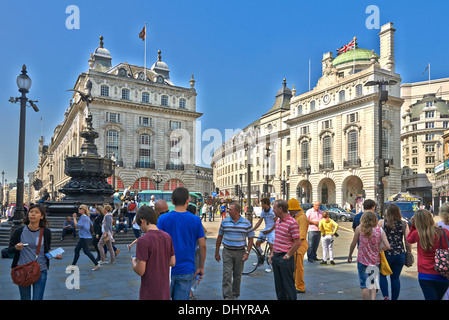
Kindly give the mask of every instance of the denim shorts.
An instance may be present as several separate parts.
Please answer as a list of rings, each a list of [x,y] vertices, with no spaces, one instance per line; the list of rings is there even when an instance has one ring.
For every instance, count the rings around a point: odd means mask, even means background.
[[[357,266],[360,285],[360,288],[376,289],[380,286],[378,284],[379,272],[379,266],[366,266],[359,262],[357,262]],[[367,279],[369,283],[367,287]]]

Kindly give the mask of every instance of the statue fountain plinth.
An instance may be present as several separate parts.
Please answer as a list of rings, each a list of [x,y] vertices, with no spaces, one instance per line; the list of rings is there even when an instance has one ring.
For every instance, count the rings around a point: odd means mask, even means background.
[[[97,152],[97,147],[94,140],[100,135],[92,128],[92,116],[89,109],[89,102],[93,100],[88,93],[87,95],[79,92],[82,100],[86,102],[88,113],[86,120],[87,128],[79,134],[85,140],[81,147],[81,152],[79,156],[65,157],[65,168],[64,173],[72,178],[58,191],[66,195],[61,201],[47,201],[47,214],[55,216],[64,216],[71,215],[78,210],[79,205],[84,204],[91,206],[94,204],[99,204],[112,203],[113,187],[107,183],[107,178],[113,175],[115,163],[112,159],[99,156]]]

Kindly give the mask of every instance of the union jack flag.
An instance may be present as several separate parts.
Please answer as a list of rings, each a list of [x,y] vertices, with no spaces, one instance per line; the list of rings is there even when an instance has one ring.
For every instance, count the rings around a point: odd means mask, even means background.
[[[354,41],[356,40],[355,37],[352,41],[338,49],[337,50],[337,55],[339,55],[348,51],[348,50],[352,50],[355,49],[356,42]]]

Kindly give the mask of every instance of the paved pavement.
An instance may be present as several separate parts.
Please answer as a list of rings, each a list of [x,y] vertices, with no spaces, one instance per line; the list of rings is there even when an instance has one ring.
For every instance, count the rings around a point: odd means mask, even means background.
[[[79,289],[68,289],[66,282],[73,287],[73,272],[66,273],[66,267],[71,264],[73,257],[73,248],[65,248],[64,259],[51,262],[44,299],[49,300],[137,300],[140,284],[140,278],[132,270],[130,259],[135,249],[130,253],[124,245],[117,245],[121,251],[114,264],[103,265],[99,271],[92,271],[93,263],[82,253],[77,265],[80,272]],[[361,292],[358,281],[356,263],[347,263],[348,248],[353,236],[350,222],[340,223],[340,236],[334,241],[334,255],[336,266],[324,266],[314,263],[304,262],[306,288],[306,293],[297,295],[299,300],[361,300]],[[217,218],[212,222],[205,221],[204,225],[207,229],[207,255],[205,269],[205,276],[195,292],[197,300],[222,300],[222,264],[215,261],[214,257],[216,236],[221,220]],[[276,300],[273,274],[264,272],[265,267],[259,267],[255,272],[242,278],[241,293],[240,300]],[[410,268],[404,268],[401,277],[401,300],[423,300],[423,296],[417,280],[416,261],[416,248],[414,248],[415,260],[415,265]],[[0,300],[19,300],[18,288],[13,284],[10,278],[11,259],[0,259]],[[320,258],[322,250],[321,245],[317,251]],[[357,250],[355,250],[353,261],[356,261]],[[53,243],[53,250],[57,247],[59,243]],[[382,300],[380,292],[376,298]]]

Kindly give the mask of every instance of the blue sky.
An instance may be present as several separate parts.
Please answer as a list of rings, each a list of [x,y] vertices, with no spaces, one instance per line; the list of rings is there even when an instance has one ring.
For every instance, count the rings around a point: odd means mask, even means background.
[[[447,16],[449,1],[305,1],[189,0],[155,1],[151,0],[107,1],[47,1],[23,0],[19,2],[2,0],[0,4],[0,108],[0,173],[3,169],[8,183],[17,179],[17,164],[19,121],[19,105],[8,102],[10,96],[20,96],[15,82],[23,64],[27,65],[32,84],[28,98],[38,101],[39,113],[27,107],[25,175],[36,168],[38,161],[38,141],[41,135],[41,116],[43,120],[43,135],[47,144],[56,126],[61,122],[71,96],[66,90],[72,88],[79,74],[87,70],[89,55],[98,46],[100,34],[104,36],[105,47],[111,52],[113,65],[123,62],[144,66],[144,44],[137,36],[144,24],[148,22],[147,67],[156,61],[158,49],[162,50],[162,60],[169,65],[171,78],[175,85],[188,87],[191,74],[195,76],[197,95],[197,111],[202,112],[200,136],[206,129],[215,128],[224,134],[225,129],[243,128],[270,109],[285,77],[289,88],[294,84],[298,94],[308,91],[309,58],[311,62],[311,84],[313,88],[321,74],[321,60],[323,53],[332,51],[336,57],[336,49],[347,43],[356,35],[359,47],[379,51],[379,30],[366,28],[366,20],[371,16],[365,12],[368,5],[376,5],[379,9],[380,25],[393,21],[396,30],[396,69],[405,83],[428,80],[428,73],[422,73],[430,62],[432,79],[449,77],[449,61],[446,57],[449,47],[447,40]],[[80,29],[66,29],[66,7],[76,4],[80,13]]]

